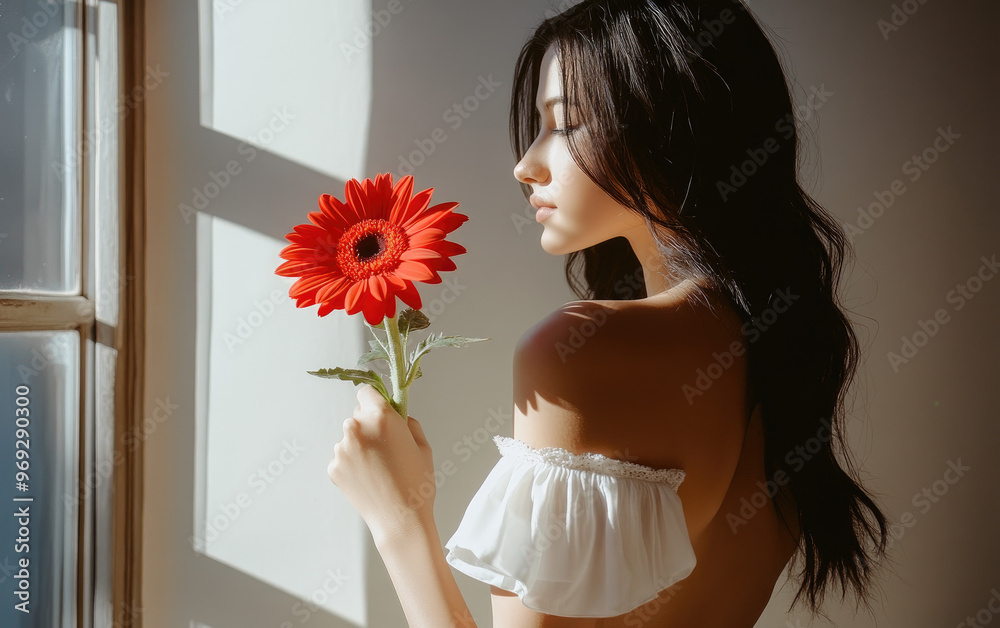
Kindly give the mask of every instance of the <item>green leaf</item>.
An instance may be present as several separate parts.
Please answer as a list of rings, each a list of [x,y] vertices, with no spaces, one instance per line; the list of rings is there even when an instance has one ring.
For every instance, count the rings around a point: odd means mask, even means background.
[[[430,324],[430,321],[421,311],[410,308],[400,313],[398,319],[398,328],[400,332],[401,344],[405,355],[408,343],[408,336],[411,331],[415,331],[427,328]]]
[[[358,365],[378,359],[389,361],[389,357],[385,349],[380,344],[378,341],[373,340],[368,342],[372,348],[372,350],[360,356],[357,363]]]
[[[476,338],[460,336],[448,336],[438,335],[436,338],[433,333],[419,343],[411,358],[411,364],[428,352],[436,348],[449,346],[452,347],[463,347],[471,343],[489,340],[492,338]]]
[[[401,333],[405,335],[411,331],[415,331],[429,327],[431,321],[421,311],[410,308],[400,313],[398,320],[398,325]]]
[[[332,369],[321,369],[317,371],[307,371],[308,373],[318,377],[332,379],[338,379],[346,381],[350,381],[357,385],[368,383],[375,387],[387,400],[391,402],[391,398],[380,375],[376,372],[372,370],[346,369],[340,367],[336,367]]]
[[[374,340],[370,340],[368,341],[372,351],[376,351],[380,350],[385,356],[384,360],[385,358],[388,362],[388,348],[377,335],[373,331]]]

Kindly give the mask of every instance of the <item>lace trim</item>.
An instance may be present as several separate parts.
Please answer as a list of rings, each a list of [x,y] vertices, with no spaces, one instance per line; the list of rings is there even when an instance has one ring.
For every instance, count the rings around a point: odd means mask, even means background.
[[[601,454],[593,453],[575,454],[563,448],[547,447],[536,449],[521,441],[507,436],[494,435],[493,439],[501,455],[560,466],[567,468],[596,472],[629,479],[634,479],[666,484],[676,492],[686,475],[685,471],[678,469],[656,469],[648,466],[607,457]]]

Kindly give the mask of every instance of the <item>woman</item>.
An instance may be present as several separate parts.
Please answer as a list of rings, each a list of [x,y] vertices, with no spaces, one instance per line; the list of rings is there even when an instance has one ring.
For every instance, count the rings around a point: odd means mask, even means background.
[[[512,95],[511,135],[518,162],[514,171],[544,227],[541,246],[551,254],[567,254],[566,277],[581,300],[567,304],[528,331],[518,344],[514,358],[515,439],[496,438],[502,457],[473,500],[443,557],[433,516],[432,452],[415,418],[404,423],[369,385],[361,388],[355,416],[347,420],[328,472],[370,526],[411,626],[475,625],[447,565],[492,585],[494,626],[754,626],[789,558],[804,559],[797,596],[818,613],[826,590],[835,582],[867,603],[887,542],[886,518],[848,466],[842,469],[834,451],[847,452],[843,437],[844,399],[858,362],[858,341],[837,299],[837,282],[849,246],[837,223],[797,184],[795,119],[785,78],[772,46],[747,8],[738,0],[584,1],[539,25],[520,53]]]

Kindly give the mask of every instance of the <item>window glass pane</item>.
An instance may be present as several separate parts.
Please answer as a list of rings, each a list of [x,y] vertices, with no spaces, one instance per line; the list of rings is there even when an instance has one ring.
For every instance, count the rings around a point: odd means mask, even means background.
[[[77,492],[79,393],[79,334],[74,331],[53,332],[0,332],[0,441],[0,574],[0,626],[7,628],[34,628],[69,627],[75,625],[75,569],[77,550]]]
[[[91,48],[95,53],[91,60],[92,82],[88,89],[93,90],[94,106],[89,109],[90,116],[88,137],[93,137],[90,147],[94,172],[88,179],[94,182],[89,191],[92,209],[89,213],[93,218],[93,257],[96,263],[95,284],[91,293],[95,300],[96,316],[99,321],[113,327],[118,325],[118,298],[127,278],[121,276],[118,266],[119,231],[118,227],[119,165],[119,120],[131,101],[119,97],[118,37],[117,6],[114,2],[103,2],[98,3],[96,41],[91,37]]]
[[[84,483],[85,491],[82,502],[89,498],[94,502],[94,550],[91,554],[94,565],[94,626],[114,626],[116,619],[113,612],[110,587],[112,580],[113,534],[113,486],[115,474],[124,471],[121,460],[114,456],[115,369],[117,354],[115,349],[87,340],[88,350],[96,352],[94,381],[96,408],[94,431],[94,448],[95,462],[92,479]],[[126,608],[117,618],[120,624],[130,614]],[[129,440],[126,446],[135,447],[135,440]]]
[[[79,135],[79,75],[80,43],[79,16],[81,4],[31,0],[4,2],[0,8],[0,32],[7,34],[0,50],[0,195],[0,289],[56,294],[76,294],[80,292],[80,224],[78,196],[80,151],[75,149]]]

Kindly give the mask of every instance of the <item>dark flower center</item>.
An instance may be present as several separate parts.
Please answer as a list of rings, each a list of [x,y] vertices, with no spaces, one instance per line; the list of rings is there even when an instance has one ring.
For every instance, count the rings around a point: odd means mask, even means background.
[[[362,237],[355,243],[354,250],[356,259],[360,262],[368,261],[377,257],[385,250],[385,239],[380,233],[369,233]]]
[[[355,282],[376,275],[384,275],[396,269],[400,262],[400,257],[409,247],[407,234],[402,227],[382,219],[365,219],[349,227],[341,237],[337,248],[336,263],[343,273]]]

